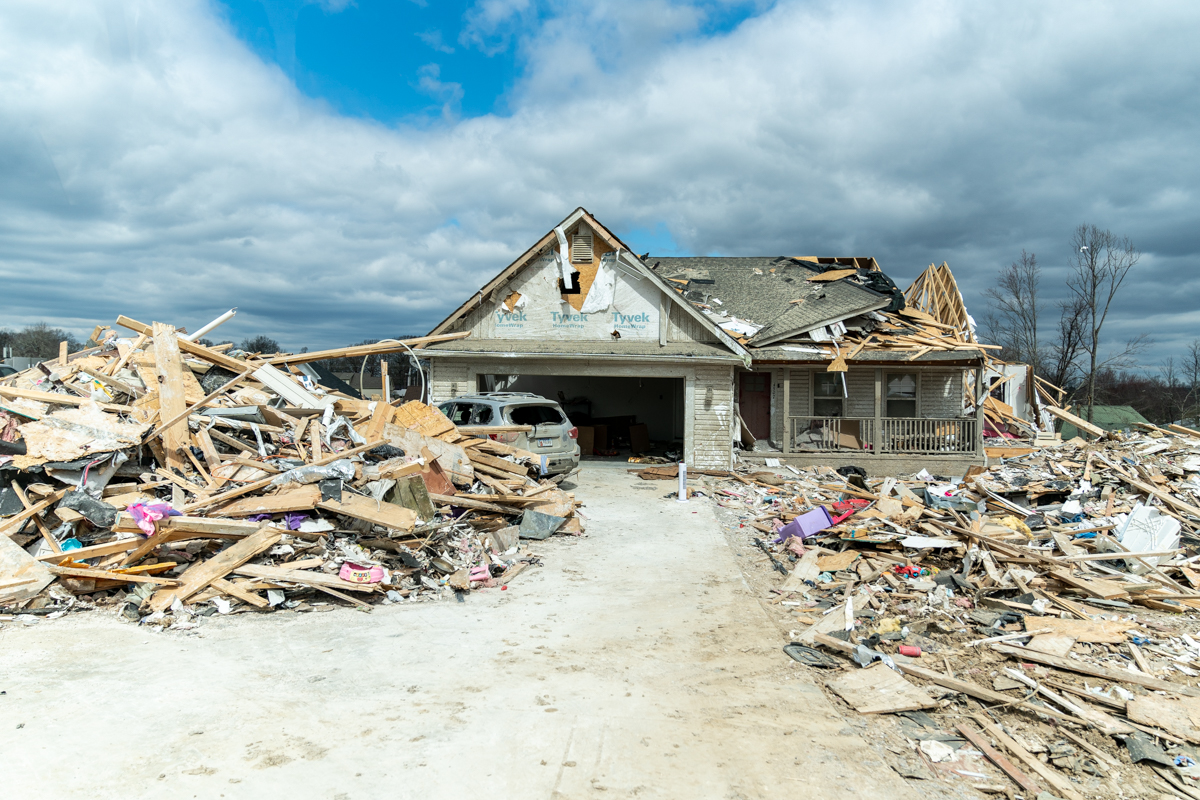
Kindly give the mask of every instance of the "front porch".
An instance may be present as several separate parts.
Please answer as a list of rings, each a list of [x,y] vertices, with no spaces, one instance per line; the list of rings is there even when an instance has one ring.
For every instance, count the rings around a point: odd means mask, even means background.
[[[750,462],[774,457],[795,465],[859,466],[874,475],[901,474],[925,468],[936,474],[962,474],[968,467],[984,463],[982,412],[977,401],[966,396],[967,386],[981,386],[980,380],[967,380],[970,371],[978,372],[979,364],[952,364],[891,363],[876,365],[853,365],[845,372],[829,372],[826,365],[758,365],[739,382],[741,407],[750,411],[768,404],[766,393],[756,397],[751,392],[766,382],[755,383],[749,376],[770,376],[769,435],[770,450],[760,444],[738,456]],[[758,426],[766,423],[760,411]]]

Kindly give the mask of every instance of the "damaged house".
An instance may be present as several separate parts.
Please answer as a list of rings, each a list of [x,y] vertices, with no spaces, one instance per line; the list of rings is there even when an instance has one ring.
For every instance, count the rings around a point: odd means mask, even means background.
[[[796,464],[858,464],[873,472],[926,468],[947,473],[983,461],[981,413],[970,397],[985,359],[981,348],[924,312],[904,308],[904,296],[870,258],[640,258],[582,208],[576,210],[441,322],[431,334],[471,331],[469,337],[425,347],[431,366],[430,395],[434,403],[482,391],[527,391],[560,400],[572,420],[588,420],[615,437],[642,425],[650,440],[675,447],[689,464],[703,468],[729,468],[739,448],[739,458],[777,457]]]

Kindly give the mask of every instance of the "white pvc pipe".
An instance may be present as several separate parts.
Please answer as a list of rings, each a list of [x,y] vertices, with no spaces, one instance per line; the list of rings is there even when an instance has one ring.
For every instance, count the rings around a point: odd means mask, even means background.
[[[194,341],[199,338],[210,332],[234,316],[238,309],[235,307],[226,312],[193,333],[184,334],[180,334],[179,338],[189,341]]]
[[[679,481],[677,502],[685,503],[688,502],[687,491],[687,468],[685,462],[678,462],[678,481]]]

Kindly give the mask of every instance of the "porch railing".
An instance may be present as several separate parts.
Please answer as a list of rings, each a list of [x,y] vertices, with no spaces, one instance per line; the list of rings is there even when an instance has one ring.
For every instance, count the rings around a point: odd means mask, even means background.
[[[973,453],[976,449],[977,420],[972,418],[881,418],[880,423],[879,452],[913,454]],[[789,418],[791,452],[874,451],[876,447],[875,418],[829,417],[799,416]]]

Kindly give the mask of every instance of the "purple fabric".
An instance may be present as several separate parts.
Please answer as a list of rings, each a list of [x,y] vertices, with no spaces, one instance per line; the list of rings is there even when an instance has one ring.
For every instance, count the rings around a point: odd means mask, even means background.
[[[258,522],[270,520],[272,517],[272,515],[268,513],[263,513],[261,514],[251,515],[245,518],[247,521]]]
[[[288,512],[284,517],[286,524],[287,530],[299,530],[300,525],[308,518],[308,515],[296,512]]]

